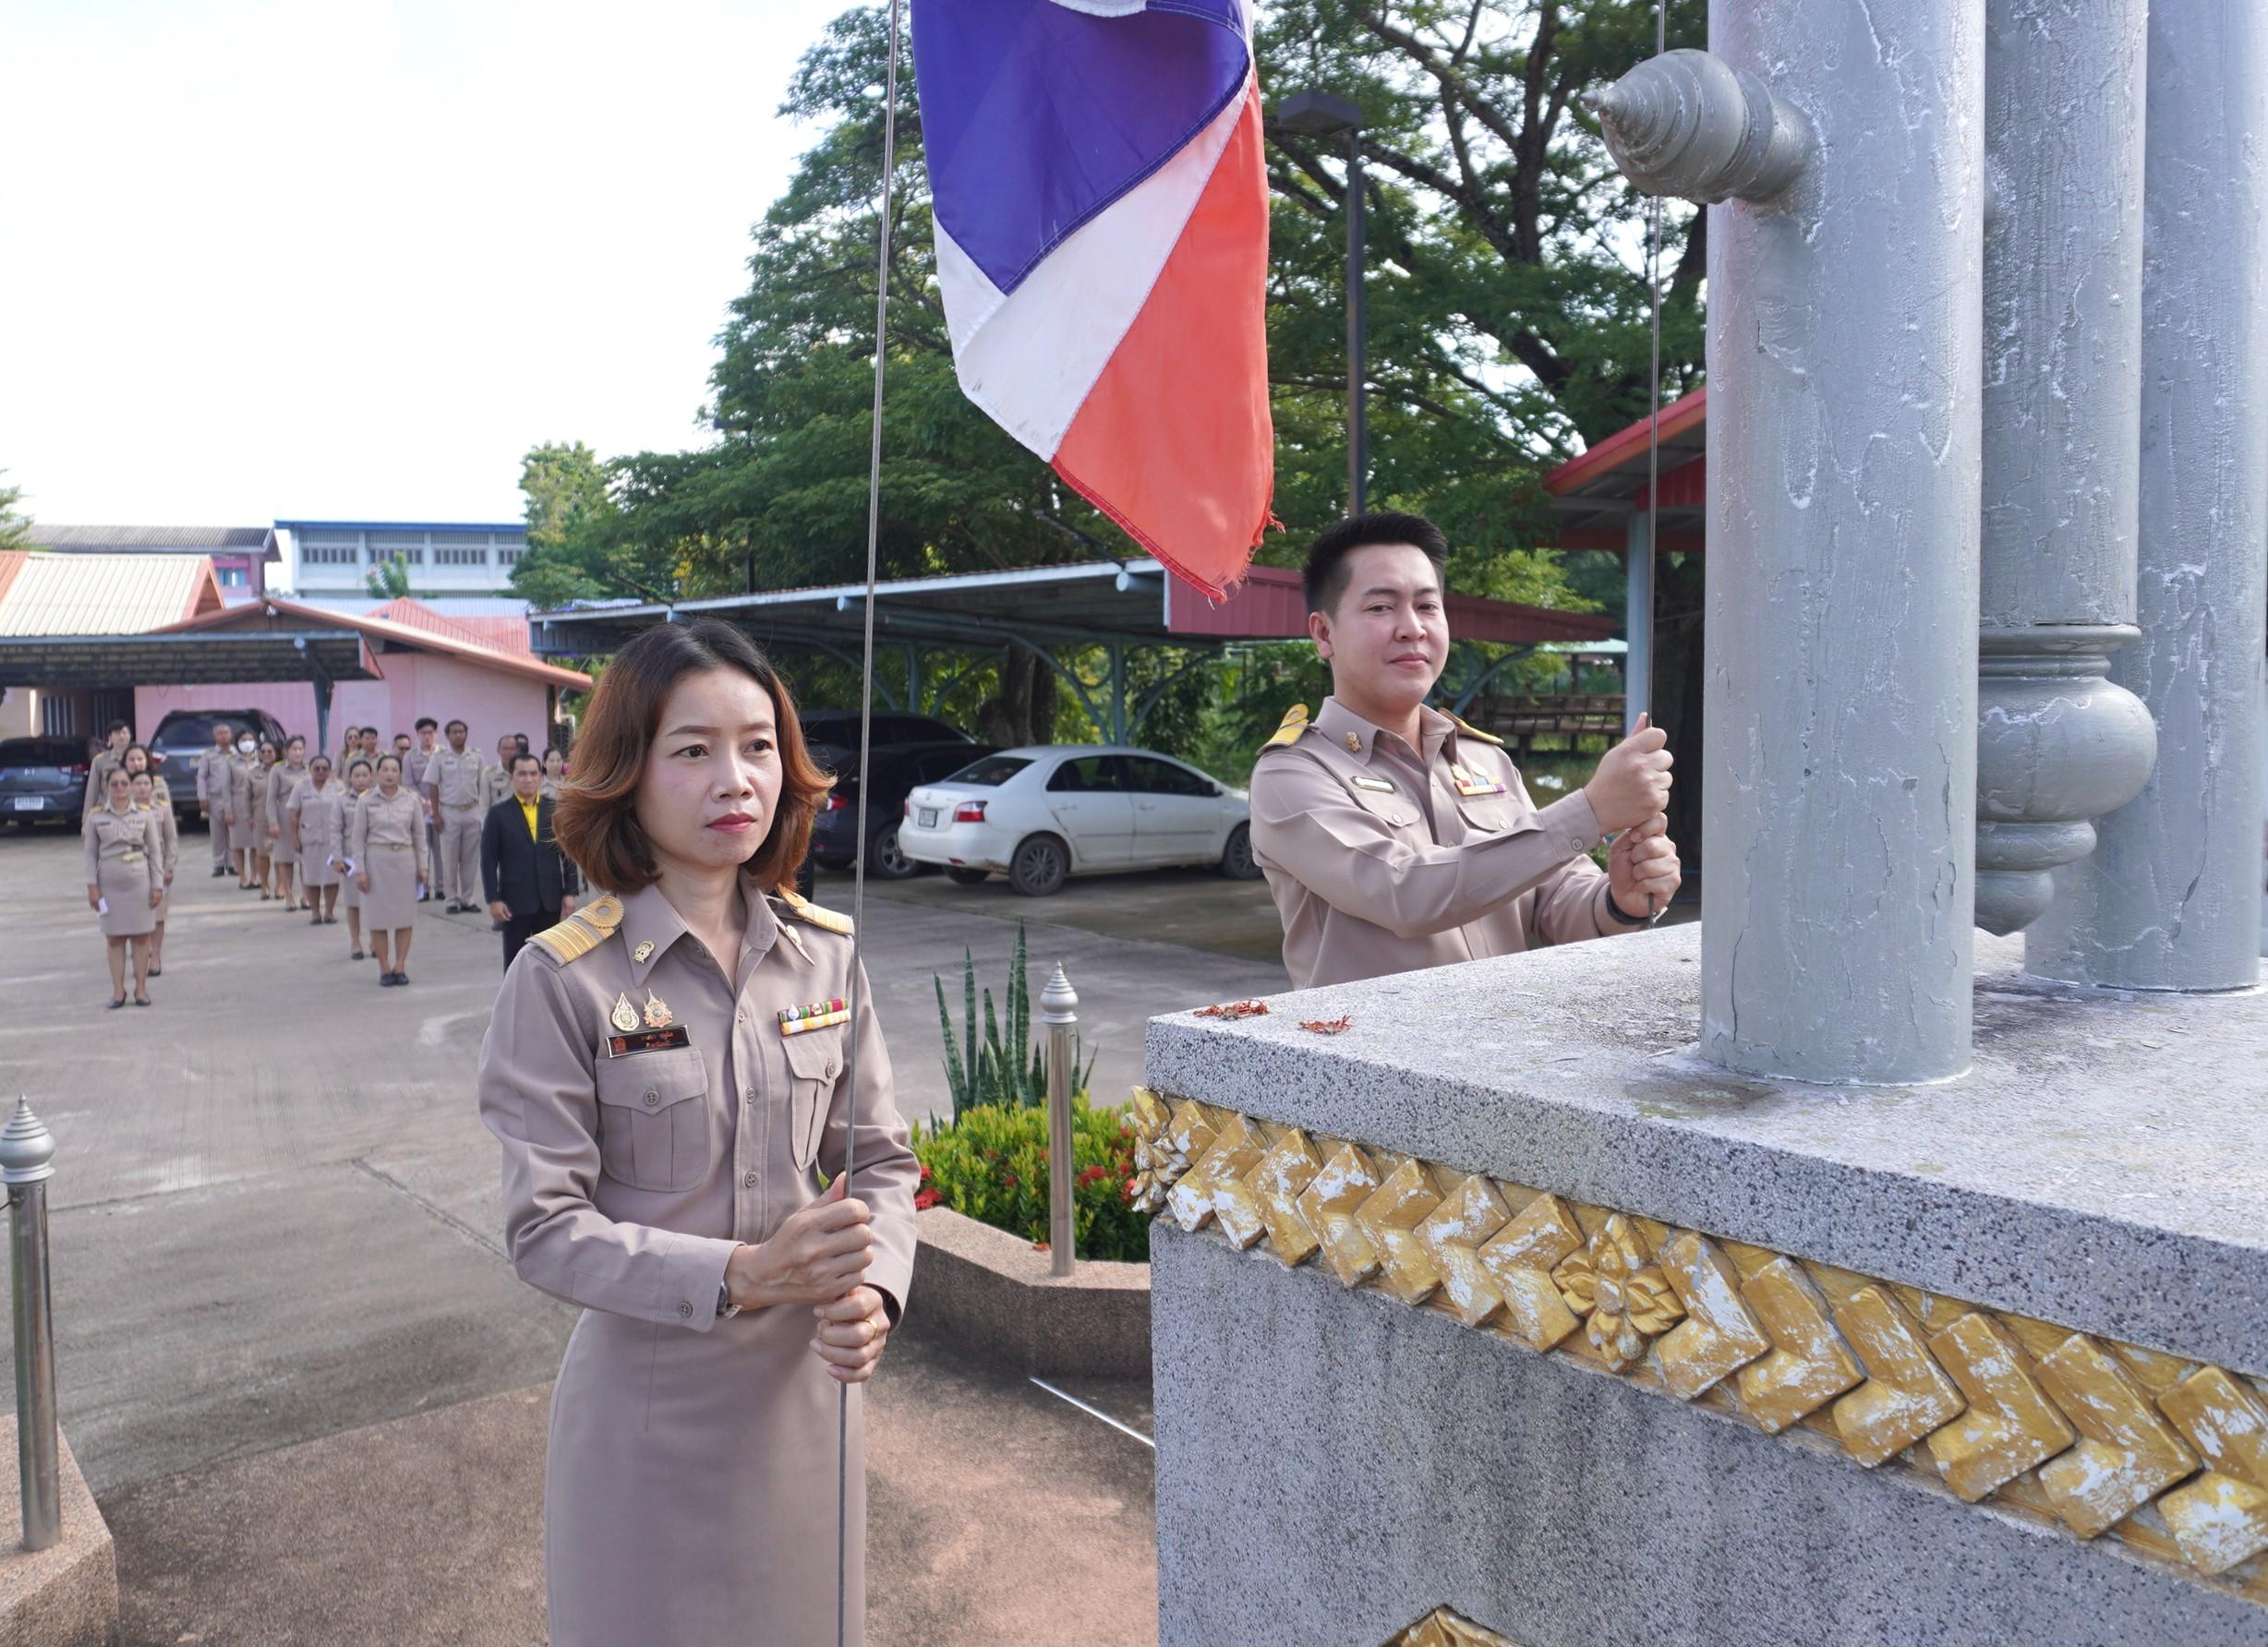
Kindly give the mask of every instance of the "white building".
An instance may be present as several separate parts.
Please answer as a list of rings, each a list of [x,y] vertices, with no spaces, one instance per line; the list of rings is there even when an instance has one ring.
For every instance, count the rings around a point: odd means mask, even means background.
[[[510,597],[509,571],[528,548],[524,523],[279,521],[274,525],[284,550],[280,592],[307,602],[369,602],[387,598],[370,594],[368,575],[396,559],[403,563],[411,596],[448,610],[460,599]]]

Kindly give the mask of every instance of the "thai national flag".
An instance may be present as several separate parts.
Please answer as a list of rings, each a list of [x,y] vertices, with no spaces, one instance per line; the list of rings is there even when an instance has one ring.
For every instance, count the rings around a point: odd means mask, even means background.
[[[937,263],[960,382],[969,397],[1176,572],[1213,597],[1240,578],[1271,513],[1273,439],[1267,394],[1263,290],[1269,230],[1259,100],[1244,0],[913,0],[914,49],[936,229]]]

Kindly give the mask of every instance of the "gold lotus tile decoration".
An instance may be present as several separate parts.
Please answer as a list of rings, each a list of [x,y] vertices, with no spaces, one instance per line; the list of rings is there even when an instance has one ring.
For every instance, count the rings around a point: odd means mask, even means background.
[[[1437,1609],[1396,1635],[1383,1647],[1519,1647],[1511,1639],[1486,1629],[1443,1607]]]
[[[1139,1088],[1133,1097],[1137,1205],[1295,1268],[1316,1260],[1345,1288],[1369,1287],[1536,1352],[1564,1355],[1638,1386],[1737,1418],[1769,1433],[1806,1430],[1865,1469],[1904,1468],[1932,1478],[1958,1497],[2054,1522],[2082,1540],[2108,1537],[2268,1605],[2268,1380],[2133,1346],[1480,1174]],[[1464,1647],[1502,1640],[1442,1610],[1414,1625],[1387,1647]]]

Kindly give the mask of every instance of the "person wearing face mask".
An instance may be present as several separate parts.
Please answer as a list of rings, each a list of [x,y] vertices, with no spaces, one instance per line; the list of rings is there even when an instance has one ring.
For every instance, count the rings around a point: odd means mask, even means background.
[[[261,844],[257,811],[257,787],[263,770],[259,759],[259,740],[249,732],[240,735],[230,765],[229,808],[226,817],[240,890],[250,891],[259,887],[256,873]]]
[[[152,979],[162,975],[163,951],[172,888],[179,864],[179,836],[168,785],[154,772],[146,745],[130,744],[123,753],[123,763],[129,778],[131,802],[139,810],[151,812],[159,825],[161,848],[158,869],[163,896],[154,913],[152,929],[147,945],[149,951],[147,975]]]
[[[265,811],[267,815],[268,852],[274,882],[274,896],[290,907],[296,902],[294,883],[300,860],[295,839],[286,825],[285,810],[291,795],[308,775],[305,738],[295,735],[287,738],[282,761],[269,770],[266,779]]]
[[[333,924],[345,848],[345,794],[333,778],[332,762],[320,753],[308,763],[308,777],[295,787],[285,804],[285,828],[297,860],[311,925]]]
[[[428,884],[428,871],[419,804],[400,784],[400,762],[389,753],[377,763],[377,787],[357,805],[348,853],[356,861],[356,884],[362,895],[362,912],[383,986],[407,986],[406,960],[414,935],[416,900]]]
[[[912,1267],[915,1163],[896,1106],[888,1056],[846,920],[797,897],[793,883],[828,782],[809,759],[786,684],[742,631],[707,620],[645,630],[614,655],[595,689],[554,833],[600,896],[527,944],[508,969],[481,1052],[479,1112],[501,1146],[506,1244],[521,1280],[583,1308],[553,1391],[544,1492],[548,1617],[555,1647],[836,1640],[838,1390],[848,1389],[847,1641],[863,1640],[863,1391],[904,1306]],[[623,1528],[666,1559],[622,1560]]]
[[[1448,655],[1444,535],[1430,523],[1411,514],[1357,516],[1325,533],[1309,550],[1303,580],[1311,638],[1333,671],[1333,691],[1312,720],[1296,704],[1261,753],[1250,781],[1250,841],[1285,926],[1284,963],[1298,989],[1643,930],[1659,917],[1681,882],[1678,858],[1665,829],[1671,760],[1663,733],[1646,725],[1607,753],[1586,787],[1538,811],[1501,740],[1426,704]],[[1615,836],[1604,872],[1587,853]]]
[[[235,732],[229,722],[217,722],[212,728],[213,744],[199,753],[196,772],[196,795],[200,818],[207,822],[211,859],[211,878],[219,878],[230,872],[230,833],[227,823]]]
[[[163,896],[163,845],[160,827],[152,811],[134,808],[130,780],[123,764],[115,764],[108,773],[104,805],[88,813],[81,828],[89,907],[96,911],[106,944],[114,995],[109,1004],[114,1010],[127,1005],[126,980],[130,945],[136,1005],[151,1004],[146,984],[150,961],[149,939]]]
[[[339,908],[344,910],[349,929],[349,959],[358,962],[368,959],[362,927],[362,896],[358,882],[360,864],[352,852],[353,833],[363,803],[375,786],[375,769],[368,761],[357,755],[349,761],[345,779],[345,792],[341,800],[340,877]]]

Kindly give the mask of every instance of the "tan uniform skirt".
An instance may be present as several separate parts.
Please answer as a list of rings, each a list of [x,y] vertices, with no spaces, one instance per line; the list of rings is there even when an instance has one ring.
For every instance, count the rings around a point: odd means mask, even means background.
[[[407,846],[391,847],[372,843],[362,867],[369,875],[370,888],[361,900],[366,931],[380,932],[413,927],[416,917],[416,865],[415,849]]]
[[[106,855],[98,863],[97,884],[99,896],[107,902],[107,912],[99,916],[101,931],[105,937],[146,936],[152,932],[157,917],[149,901],[153,874],[159,871],[156,862],[146,852],[138,854],[138,860],[130,862],[123,858]]]
[[[229,826],[229,845],[232,851],[265,852],[267,848],[259,789],[265,775],[246,771],[240,766],[233,771],[230,803],[235,821]]]
[[[265,798],[269,815],[268,821],[278,831],[268,848],[272,861],[279,864],[296,865],[301,856],[291,841],[289,824],[284,810],[292,791],[306,774],[290,774],[289,769],[280,765],[274,771],[287,774],[281,781],[270,783]]]

